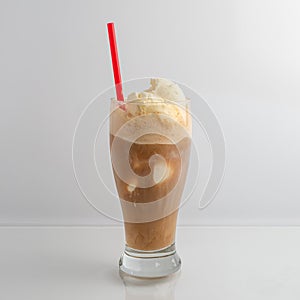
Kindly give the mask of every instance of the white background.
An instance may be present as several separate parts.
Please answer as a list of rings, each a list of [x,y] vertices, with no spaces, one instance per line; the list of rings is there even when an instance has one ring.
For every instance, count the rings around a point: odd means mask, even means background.
[[[300,5],[298,1],[284,0],[223,1],[219,0],[195,1],[36,1],[0,1],[0,80],[1,84],[0,121],[1,146],[0,169],[0,224],[116,224],[94,211],[85,200],[77,187],[72,168],[71,151],[73,133],[79,115],[91,98],[112,84],[112,74],[106,32],[106,22],[115,21],[117,28],[118,42],[124,80],[148,76],[166,77],[185,83],[200,93],[212,107],[220,122],[225,134],[227,150],[227,168],[223,185],[214,202],[204,211],[199,211],[197,195],[181,210],[179,222],[183,224],[195,225],[199,224],[270,225],[300,224],[300,157],[300,53]]]

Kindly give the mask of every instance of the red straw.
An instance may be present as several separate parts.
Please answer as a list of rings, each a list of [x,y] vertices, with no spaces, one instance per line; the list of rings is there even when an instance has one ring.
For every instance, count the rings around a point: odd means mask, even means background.
[[[114,75],[115,86],[116,88],[117,100],[122,101],[124,101],[124,98],[122,90],[122,83],[120,70],[118,54],[116,39],[115,31],[113,22],[109,23],[107,23],[108,34],[109,38],[110,47],[112,63]]]

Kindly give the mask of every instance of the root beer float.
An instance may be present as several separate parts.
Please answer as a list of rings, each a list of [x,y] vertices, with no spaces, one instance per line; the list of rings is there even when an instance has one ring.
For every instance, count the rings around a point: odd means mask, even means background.
[[[121,204],[124,220],[126,246],[132,249],[140,251],[154,251],[166,248],[174,243],[175,237],[177,216],[188,168],[191,143],[191,117],[189,111],[189,102],[178,85],[166,79],[151,79],[151,87],[145,91],[131,94],[123,101],[112,100],[110,120],[110,136],[111,158],[115,181]]]

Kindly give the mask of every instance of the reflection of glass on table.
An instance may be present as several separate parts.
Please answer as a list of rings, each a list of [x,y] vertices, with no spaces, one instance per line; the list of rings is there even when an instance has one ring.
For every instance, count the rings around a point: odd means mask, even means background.
[[[155,279],[145,279],[137,278],[129,276],[124,273],[120,273],[125,287],[125,300],[171,300],[175,299],[175,288],[180,275],[180,271],[176,273],[171,275],[167,277]]]

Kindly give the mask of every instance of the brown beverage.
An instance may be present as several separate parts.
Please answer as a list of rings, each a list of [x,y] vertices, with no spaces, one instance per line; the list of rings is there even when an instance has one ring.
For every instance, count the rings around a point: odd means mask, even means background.
[[[121,137],[110,134],[110,144],[118,138],[115,156],[125,160],[128,156],[130,166],[134,173],[142,177],[148,176],[152,172],[153,185],[146,187],[139,187],[134,184],[135,178],[130,173],[123,181],[114,169],[114,174],[116,185],[121,202],[123,211],[125,228],[126,244],[131,248],[139,250],[155,250],[164,248],[172,244],[175,240],[176,224],[178,209],[185,182],[189,159],[191,140],[187,135],[175,144],[169,139],[159,134],[147,134],[142,136],[133,143]],[[161,156],[166,161],[158,160],[151,165],[151,158],[157,155]],[[137,205],[143,205],[144,210],[140,211]],[[127,213],[133,215],[126,220]]]
[[[111,132],[110,136],[111,154],[115,181],[121,204],[124,220],[126,243],[128,247],[138,250],[158,250],[172,245],[175,239],[177,215],[184,186],[188,167],[191,141],[190,131],[191,122],[187,107],[183,108],[174,103],[150,103],[152,105],[131,103],[113,105],[110,120]]]

